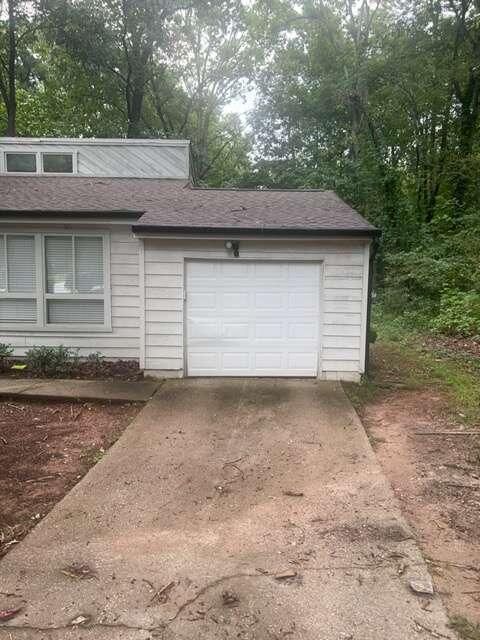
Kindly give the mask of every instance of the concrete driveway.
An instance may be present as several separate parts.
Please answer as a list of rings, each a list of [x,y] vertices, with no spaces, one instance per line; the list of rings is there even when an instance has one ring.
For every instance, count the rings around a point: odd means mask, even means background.
[[[23,606],[21,614],[0,628],[0,639],[99,640],[193,639],[292,640],[407,640],[411,638],[454,637],[446,625],[446,616],[438,596],[422,597],[413,593],[408,581],[430,582],[425,565],[375,458],[362,427],[339,384],[303,380],[202,380],[167,381],[108,454],[0,565],[0,609]],[[72,564],[88,565],[95,577],[80,579],[61,571]],[[85,626],[69,626],[79,616],[86,618]]]

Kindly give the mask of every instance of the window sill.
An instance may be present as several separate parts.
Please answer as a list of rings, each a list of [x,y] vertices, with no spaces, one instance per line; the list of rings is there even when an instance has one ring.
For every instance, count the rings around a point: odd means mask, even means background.
[[[67,334],[72,333],[112,333],[113,329],[104,325],[50,325],[46,326],[32,325],[25,325],[17,324],[14,328],[10,325],[4,327],[0,322],[0,334],[5,333],[12,334],[27,333],[63,333]]]

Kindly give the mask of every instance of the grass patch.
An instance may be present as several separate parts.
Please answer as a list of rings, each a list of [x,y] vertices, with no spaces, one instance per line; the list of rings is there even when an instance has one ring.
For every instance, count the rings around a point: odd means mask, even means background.
[[[98,463],[104,456],[106,452],[104,448],[90,447],[92,448],[87,449],[83,452],[81,456],[82,460],[86,463],[88,467],[91,467]]]
[[[379,395],[394,389],[419,389],[434,385],[441,388],[448,400],[452,411],[467,424],[474,424],[480,422],[480,359],[463,354],[453,353],[431,347],[425,344],[425,339],[420,333],[406,329],[398,320],[382,317],[376,320],[377,341],[371,348],[371,369],[369,377],[360,384],[348,383],[344,385],[346,391],[355,407],[359,409],[375,400]]]
[[[456,631],[460,637],[464,640],[480,640],[480,625],[469,622],[468,620],[461,616],[452,616],[450,623],[451,628]]]

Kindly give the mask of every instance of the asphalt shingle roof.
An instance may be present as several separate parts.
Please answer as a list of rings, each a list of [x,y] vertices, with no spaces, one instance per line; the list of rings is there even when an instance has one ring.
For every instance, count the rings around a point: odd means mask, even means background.
[[[0,213],[4,215],[19,212],[39,213],[47,215],[52,212],[78,215],[84,213],[136,212],[140,217],[134,226],[136,230],[172,230],[199,231],[228,229],[233,230],[299,232],[303,231],[320,232],[333,232],[338,231],[373,235],[377,230],[332,191],[196,189],[177,181],[131,178],[100,178],[44,176],[1,176],[0,181]]]

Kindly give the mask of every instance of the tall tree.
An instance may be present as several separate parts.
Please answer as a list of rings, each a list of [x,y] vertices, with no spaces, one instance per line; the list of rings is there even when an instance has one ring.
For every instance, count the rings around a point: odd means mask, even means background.
[[[17,136],[17,85],[23,86],[29,83],[34,62],[28,48],[36,27],[36,3],[22,0],[5,0],[0,3],[0,94],[6,109],[7,119],[5,131],[6,135]]]
[[[178,12],[173,23],[171,57],[170,66],[155,64],[150,84],[152,103],[160,125],[165,129],[167,134],[179,137],[188,137],[192,143],[192,176],[195,182],[204,181],[212,166],[234,148],[239,135],[238,126],[230,119],[222,117],[222,108],[245,89],[253,74],[252,53],[246,25],[247,13],[240,0],[221,0],[211,4],[206,3]]]
[[[53,36],[57,44],[61,45],[92,74],[104,73],[112,75],[117,83],[124,100],[126,119],[126,133],[128,137],[142,136],[142,117],[146,88],[151,76],[151,65],[153,61],[167,59],[171,33],[170,22],[177,11],[192,3],[179,0],[83,0],[76,2],[69,0],[47,0],[46,8],[52,27]]]

